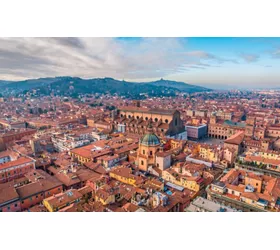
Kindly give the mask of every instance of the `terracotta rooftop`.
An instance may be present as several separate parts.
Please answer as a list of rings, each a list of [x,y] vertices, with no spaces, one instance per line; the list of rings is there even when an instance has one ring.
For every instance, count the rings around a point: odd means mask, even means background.
[[[33,163],[34,161],[27,157],[21,157],[17,159],[17,160],[4,163],[0,164],[0,169],[6,169],[12,167],[17,166],[28,163]]]
[[[223,142],[225,143],[238,145],[241,144],[244,138],[244,131],[240,131],[230,137]]]

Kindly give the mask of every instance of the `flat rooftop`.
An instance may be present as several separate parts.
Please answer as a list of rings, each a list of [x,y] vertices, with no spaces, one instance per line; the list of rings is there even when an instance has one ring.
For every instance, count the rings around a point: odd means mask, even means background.
[[[236,212],[237,210],[222,205],[206,199],[202,197],[197,197],[190,205],[187,209],[188,211],[193,212],[197,212],[197,208],[204,209],[210,212]]]

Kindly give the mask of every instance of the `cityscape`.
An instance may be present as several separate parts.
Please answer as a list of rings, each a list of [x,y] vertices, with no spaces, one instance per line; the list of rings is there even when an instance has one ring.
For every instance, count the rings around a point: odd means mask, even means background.
[[[0,38],[0,212],[280,212],[280,92],[279,53],[280,39],[274,38],[122,38]],[[241,81],[236,74],[240,69]]]

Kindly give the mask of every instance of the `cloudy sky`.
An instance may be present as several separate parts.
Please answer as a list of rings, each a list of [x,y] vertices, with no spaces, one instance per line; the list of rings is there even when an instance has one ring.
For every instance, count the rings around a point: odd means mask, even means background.
[[[30,78],[61,76],[76,76],[84,78],[109,77],[134,81],[143,81],[156,80],[160,78],[182,81],[193,84],[211,87],[215,86],[258,87],[280,87],[280,38],[0,38],[0,80],[20,80]]]

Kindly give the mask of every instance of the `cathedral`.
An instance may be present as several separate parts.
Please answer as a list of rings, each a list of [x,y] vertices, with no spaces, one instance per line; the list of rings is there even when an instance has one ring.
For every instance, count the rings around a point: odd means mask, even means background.
[[[113,121],[115,129],[119,132],[133,133],[143,135],[147,133],[149,123],[152,123],[152,129],[155,134],[160,137],[167,137],[177,139],[187,139],[187,136],[184,124],[180,116],[180,112],[176,110],[152,109],[136,106],[127,106],[119,108],[117,117]]]

